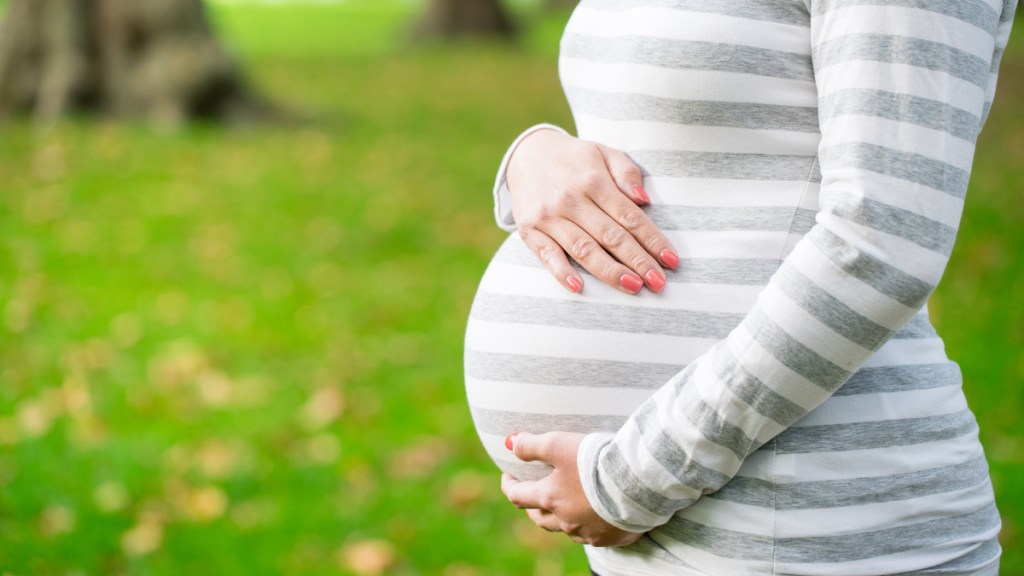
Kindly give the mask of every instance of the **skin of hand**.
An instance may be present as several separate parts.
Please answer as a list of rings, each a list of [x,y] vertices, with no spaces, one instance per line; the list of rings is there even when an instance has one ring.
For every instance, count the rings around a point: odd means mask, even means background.
[[[579,476],[577,465],[577,452],[585,435],[562,432],[551,432],[537,435],[523,433],[510,435],[506,440],[506,444],[519,459],[526,461],[541,461],[553,467],[552,472],[544,478],[536,481],[519,481],[507,473],[502,475],[501,486],[504,494],[517,508],[526,509],[529,517],[540,527],[549,531],[566,533],[573,541],[599,547],[629,545],[642,538],[643,534],[624,531],[606,522],[592,508],[585,494]]]
[[[569,256],[594,276],[608,284],[630,294],[635,294],[645,285],[654,292],[660,292],[667,283],[661,266],[673,269],[679,264],[678,253],[639,205],[650,204],[640,169],[623,153],[602,145],[578,139],[553,130],[542,129],[523,139],[513,152],[508,164],[506,179],[511,198],[513,216],[521,237],[562,285],[573,293],[583,289],[583,279],[569,263]]]

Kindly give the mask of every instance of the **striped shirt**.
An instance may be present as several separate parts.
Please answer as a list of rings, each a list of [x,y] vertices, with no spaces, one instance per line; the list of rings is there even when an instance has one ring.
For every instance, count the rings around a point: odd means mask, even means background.
[[[626,530],[648,532],[638,544],[622,548],[587,549],[591,563],[599,574],[996,574],[1000,523],[974,418],[962,394],[960,373],[927,318],[926,302],[945,269],[961,215],[976,139],[993,97],[998,64],[1017,0],[584,0],[573,14],[561,42],[560,75],[581,138],[622,149],[641,167],[652,203],[647,212],[678,248],[682,262],[662,294],[623,295],[591,278],[584,294],[570,294],[553,281],[514,233],[499,250],[485,274],[470,315],[466,343],[467,396],[483,443],[501,467],[525,478],[544,474],[503,452],[500,439],[510,431],[570,430],[589,433],[579,452],[579,467],[588,498],[601,517]],[[513,230],[503,178],[500,173],[495,202],[500,225]]]

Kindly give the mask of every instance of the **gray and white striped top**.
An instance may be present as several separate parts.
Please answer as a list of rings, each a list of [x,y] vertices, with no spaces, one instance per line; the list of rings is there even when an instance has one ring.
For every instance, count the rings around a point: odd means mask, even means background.
[[[486,272],[470,314],[465,351],[467,396],[482,442],[501,467],[523,477],[545,473],[513,459],[500,445],[508,431],[588,431],[578,459],[587,495],[599,514],[622,529],[649,532],[636,546],[587,550],[592,566],[602,576],[656,574],[996,574],[1000,523],[975,422],[961,391],[961,376],[927,318],[926,300],[943,273],[959,223],[977,135],[993,97],[998,60],[1006,43],[1016,0],[582,0],[564,31],[559,72],[581,137],[625,150],[644,171],[651,216],[679,249],[682,262],[662,294],[625,295],[590,279],[583,294],[570,294],[552,280],[514,233],[502,246]],[[495,193],[499,223],[513,229],[501,174]]]

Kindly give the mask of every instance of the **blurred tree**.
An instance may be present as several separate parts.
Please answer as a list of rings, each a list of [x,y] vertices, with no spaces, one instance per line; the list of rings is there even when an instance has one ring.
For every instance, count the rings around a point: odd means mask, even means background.
[[[567,9],[575,6],[578,2],[578,0],[545,0],[544,7],[548,9]]]
[[[515,27],[512,20],[503,8],[499,0],[431,0],[425,11],[413,29],[414,37],[425,39],[498,36],[507,38],[515,33]]]
[[[194,116],[215,119],[247,119],[269,111],[244,86],[237,66],[215,38],[201,0],[10,0],[0,30],[0,115],[29,111],[39,119],[51,119],[72,111],[93,111],[119,116],[142,116],[166,123],[177,123]]]

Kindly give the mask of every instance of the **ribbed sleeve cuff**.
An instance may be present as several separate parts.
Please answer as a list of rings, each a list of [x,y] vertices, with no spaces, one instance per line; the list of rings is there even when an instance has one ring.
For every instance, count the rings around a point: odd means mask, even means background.
[[[506,179],[509,160],[520,143],[529,136],[538,131],[546,129],[553,130],[563,134],[568,134],[564,129],[551,124],[541,123],[528,128],[515,139],[506,152],[502,160],[497,173],[493,192],[495,217],[497,225],[504,230],[510,232],[515,231],[516,227],[511,208],[511,201]]]

